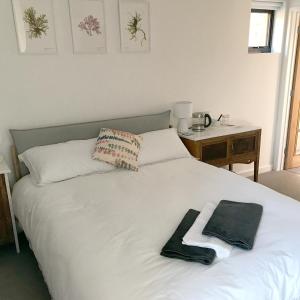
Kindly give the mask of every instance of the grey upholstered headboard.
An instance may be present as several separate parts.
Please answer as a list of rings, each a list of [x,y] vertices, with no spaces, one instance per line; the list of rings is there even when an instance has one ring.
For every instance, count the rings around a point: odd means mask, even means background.
[[[14,143],[13,148],[13,159],[15,170],[17,180],[28,173],[28,171],[24,164],[19,162],[17,156],[30,148],[37,146],[41,146],[65,142],[71,140],[89,139],[97,137],[101,128],[112,128],[127,131],[138,134],[144,133],[150,131],[159,130],[169,128],[170,122],[170,110],[162,113],[132,117],[90,122],[49,127],[20,130],[14,129],[10,130]]]

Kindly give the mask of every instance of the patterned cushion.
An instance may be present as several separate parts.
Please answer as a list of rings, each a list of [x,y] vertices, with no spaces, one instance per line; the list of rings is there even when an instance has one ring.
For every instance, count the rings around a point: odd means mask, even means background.
[[[138,171],[138,157],[142,141],[142,137],[134,134],[113,129],[102,128],[97,139],[95,151],[93,155],[93,159],[104,161],[115,166],[119,168],[124,168],[129,170]]]

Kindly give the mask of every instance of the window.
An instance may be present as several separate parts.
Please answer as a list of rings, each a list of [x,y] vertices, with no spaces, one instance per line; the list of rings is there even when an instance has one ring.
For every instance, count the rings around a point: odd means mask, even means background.
[[[249,49],[249,53],[269,53],[271,52],[273,32],[274,18],[274,10],[256,9],[251,9],[250,27],[249,40],[248,45]]]

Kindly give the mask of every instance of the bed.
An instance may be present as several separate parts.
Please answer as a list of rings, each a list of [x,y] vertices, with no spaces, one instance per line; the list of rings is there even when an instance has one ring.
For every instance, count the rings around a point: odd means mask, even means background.
[[[92,174],[42,186],[34,186],[24,167],[22,177],[15,185],[13,192],[13,203],[16,215],[31,245],[51,294],[54,300],[203,300],[233,299],[278,300],[300,300],[300,240],[299,236],[300,218],[300,206],[298,202],[223,169],[219,169],[197,161],[190,157],[167,160],[143,166],[138,172],[129,172],[125,170],[116,170],[102,174]],[[166,258],[159,255],[161,249],[172,234],[185,213],[190,208],[201,210],[205,202],[226,199],[244,202],[255,202],[263,205],[264,213],[257,235],[254,249],[250,251],[234,249],[230,257],[209,266]],[[130,122],[137,124],[130,130],[138,133],[166,128],[169,114],[160,114],[152,126],[145,128],[134,117]],[[30,145],[26,145],[18,139],[18,134],[12,133],[18,154],[27,147],[42,143],[32,130],[22,133],[32,135]],[[39,129],[39,136],[43,136],[43,130]],[[126,122],[122,128],[128,129]],[[68,139],[67,133],[63,139]]]

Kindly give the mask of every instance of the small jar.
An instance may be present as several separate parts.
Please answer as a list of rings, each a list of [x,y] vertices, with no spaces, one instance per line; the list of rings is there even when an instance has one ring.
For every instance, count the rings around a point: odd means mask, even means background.
[[[230,125],[230,115],[228,114],[224,114],[221,119],[221,124],[222,126],[226,126]]]

